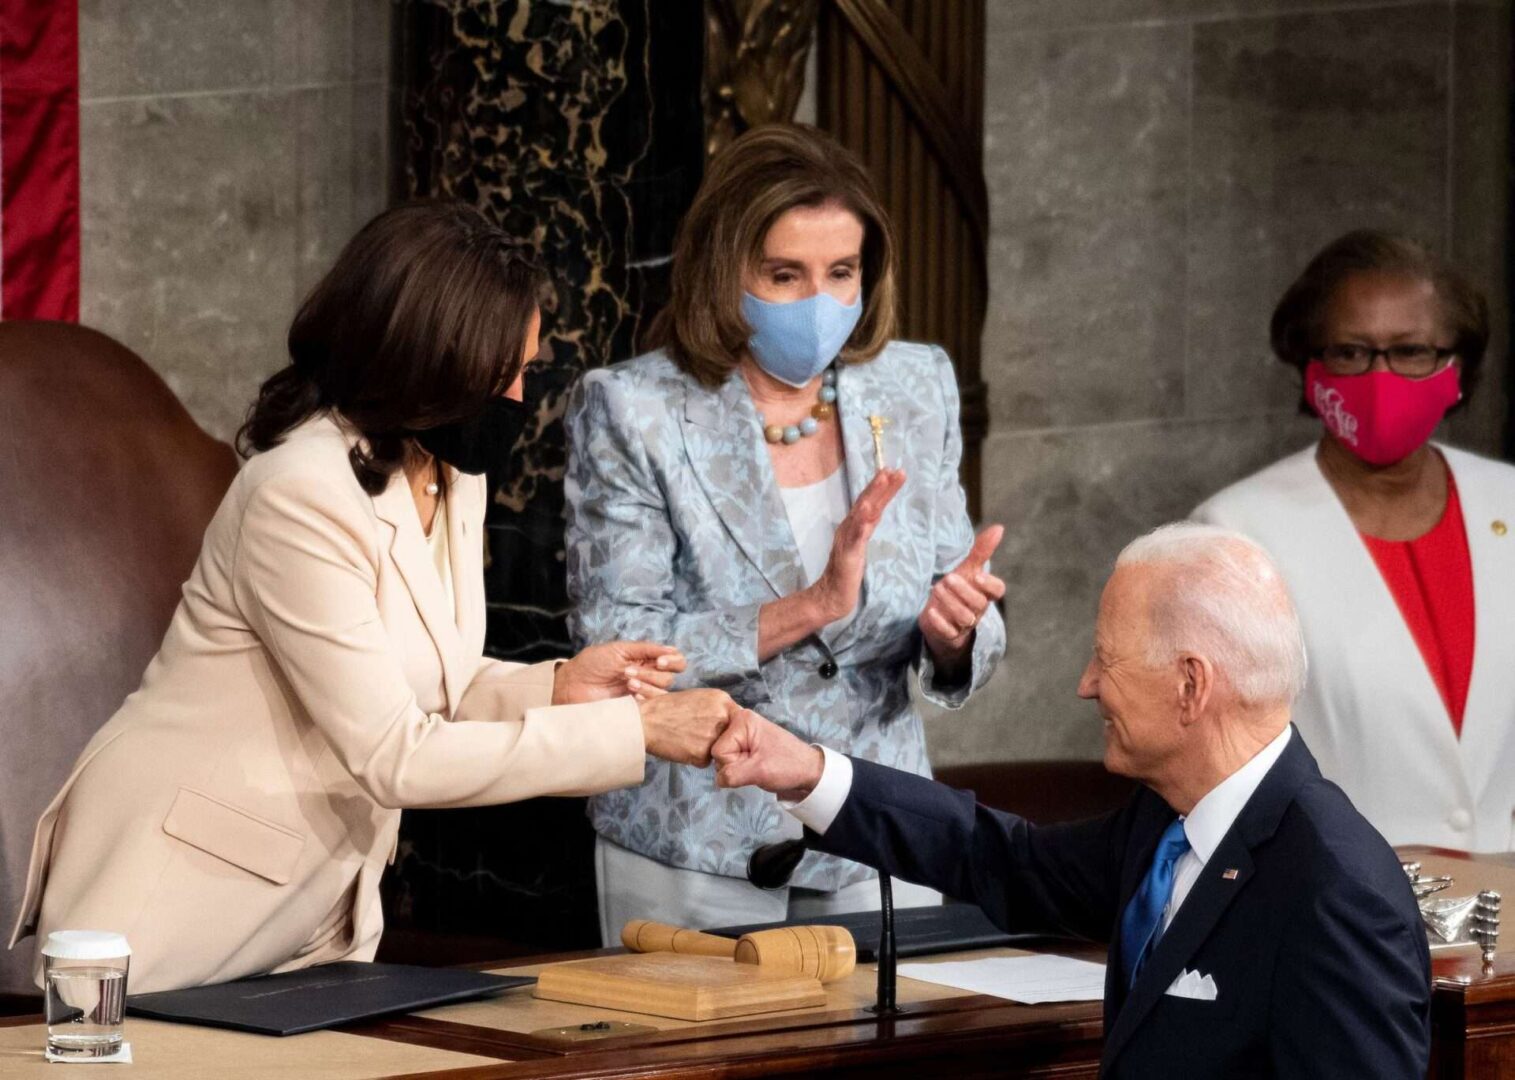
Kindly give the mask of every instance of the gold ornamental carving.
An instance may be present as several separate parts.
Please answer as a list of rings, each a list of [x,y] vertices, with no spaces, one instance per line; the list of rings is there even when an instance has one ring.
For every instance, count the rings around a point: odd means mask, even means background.
[[[705,56],[704,101],[707,155],[713,155],[747,129],[766,123],[792,120],[804,87],[805,67],[818,16],[819,0],[705,0]]]

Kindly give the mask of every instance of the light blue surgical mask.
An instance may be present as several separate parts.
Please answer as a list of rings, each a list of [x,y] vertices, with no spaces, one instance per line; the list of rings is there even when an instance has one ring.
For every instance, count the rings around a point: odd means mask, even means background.
[[[753,332],[748,341],[749,351],[762,370],[776,379],[795,388],[802,388],[829,366],[849,339],[862,314],[862,294],[850,305],[843,304],[825,292],[800,300],[778,303],[766,302],[744,291],[741,307],[742,313]]]

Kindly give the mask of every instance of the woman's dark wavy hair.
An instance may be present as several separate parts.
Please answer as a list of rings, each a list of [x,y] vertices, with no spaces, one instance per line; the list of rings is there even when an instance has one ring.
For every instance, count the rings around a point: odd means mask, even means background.
[[[403,464],[412,432],[478,415],[492,398],[511,384],[522,369],[525,340],[546,281],[521,245],[472,207],[461,203],[427,201],[406,204],[381,213],[360,230],[298,310],[287,338],[291,363],[264,382],[236,439],[243,456],[270,449],[302,422],[323,411],[334,411],[363,436],[349,454],[354,473],[366,492],[378,495]]]
[[[1407,236],[1379,230],[1359,229],[1340,236],[1318,252],[1281,298],[1270,320],[1270,343],[1276,358],[1302,372],[1315,352],[1329,342],[1320,341],[1321,325],[1331,298],[1345,280],[1359,274],[1379,274],[1430,283],[1439,301],[1444,323],[1461,364],[1462,399],[1453,410],[1462,408],[1475,391],[1490,337],[1488,304],[1484,294],[1450,263]],[[1302,393],[1300,408],[1303,413],[1314,415]]]

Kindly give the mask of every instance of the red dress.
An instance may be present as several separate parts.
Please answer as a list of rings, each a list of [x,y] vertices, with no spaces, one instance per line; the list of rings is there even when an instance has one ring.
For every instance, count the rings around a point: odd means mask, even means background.
[[[1449,469],[1447,503],[1441,520],[1423,536],[1409,541],[1388,541],[1360,534],[1389,587],[1448,710],[1455,731],[1460,736],[1474,653],[1475,617],[1473,577],[1463,517],[1455,482]]]

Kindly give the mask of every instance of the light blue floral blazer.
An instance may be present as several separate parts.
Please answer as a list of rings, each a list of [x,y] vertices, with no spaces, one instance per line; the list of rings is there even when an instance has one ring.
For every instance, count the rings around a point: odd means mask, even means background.
[[[745,380],[735,373],[717,390],[705,389],[659,351],[585,375],[568,408],[567,565],[571,631],[579,647],[616,638],[674,643],[689,659],[679,687],[713,686],[811,742],[919,774],[930,774],[922,723],[911,701],[907,677],[914,666],[928,700],[956,708],[986,681],[1004,652],[1004,625],[992,607],[977,629],[970,675],[961,686],[939,686],[916,623],[933,583],[965,558],[974,537],[958,475],[961,448],[957,382],[945,352],[932,346],[893,341],[874,361],[839,367],[837,386],[849,490],[854,501],[875,471],[869,415],[883,416],[886,462],[906,469],[907,483],[887,509],[870,542],[862,595],[853,620],[829,628],[760,664],[757,655],[759,607],[803,588],[807,581]],[[616,844],[677,867],[743,878],[752,849],[798,831],[771,796],[757,789],[718,790],[714,771],[650,759],[644,784],[592,798],[589,809],[596,832]],[[800,866],[793,884],[828,891],[871,877],[871,869],[812,852]]]

